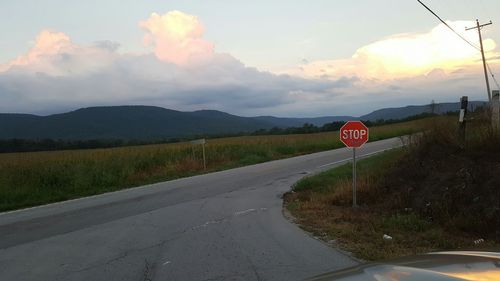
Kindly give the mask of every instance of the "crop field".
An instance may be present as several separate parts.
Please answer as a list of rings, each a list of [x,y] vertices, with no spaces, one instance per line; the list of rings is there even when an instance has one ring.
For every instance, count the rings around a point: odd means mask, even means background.
[[[4,211],[103,193],[131,187],[237,167],[342,147],[337,131],[312,134],[233,137],[207,140],[206,148],[207,170],[203,169],[201,146],[195,147],[188,143],[164,144],[102,149],[0,154],[0,211]],[[420,130],[425,123],[431,122],[429,118],[370,128],[370,141],[383,139],[407,134]]]

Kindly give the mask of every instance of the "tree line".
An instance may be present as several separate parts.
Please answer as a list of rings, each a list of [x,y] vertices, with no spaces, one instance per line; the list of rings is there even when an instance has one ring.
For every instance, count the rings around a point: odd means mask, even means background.
[[[23,152],[48,151],[61,150],[108,148],[128,146],[167,143],[171,143],[187,141],[198,138],[213,138],[230,137],[252,135],[275,135],[298,134],[307,134],[334,131],[338,131],[345,123],[344,121],[335,121],[321,126],[317,126],[307,123],[300,127],[289,127],[285,128],[275,127],[268,129],[261,129],[254,132],[245,132],[230,134],[221,134],[205,136],[194,136],[191,138],[175,138],[148,140],[101,139],[80,140],[44,139],[0,139],[0,153]],[[425,118],[437,115],[433,113],[424,113],[401,119],[382,119],[374,121],[365,120],[363,123],[369,127],[385,125]],[[449,114],[456,114],[456,112],[450,112]]]

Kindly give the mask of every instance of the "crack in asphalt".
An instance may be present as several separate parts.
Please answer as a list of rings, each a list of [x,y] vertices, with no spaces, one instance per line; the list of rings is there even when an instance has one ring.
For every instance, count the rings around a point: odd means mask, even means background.
[[[211,225],[223,223],[228,222],[232,219],[243,215],[247,215],[251,213],[262,212],[267,211],[267,208],[260,208],[259,210],[255,209],[251,209],[240,211],[235,212],[232,214],[219,219],[208,221],[202,224],[190,227],[187,228],[174,234],[172,238],[160,241],[161,242],[155,244],[139,248],[130,249],[114,257],[102,262],[98,264],[91,265],[80,269],[74,270],[66,270],[71,274],[79,273],[91,270],[97,268],[110,266],[110,265],[127,257],[132,253],[137,252],[141,252],[152,248],[159,247],[163,247],[166,243],[171,242],[180,238],[188,232],[197,230]],[[155,266],[146,259],[145,260],[145,270],[147,267],[149,273],[151,273],[151,269]],[[254,266],[249,259],[249,263],[251,264],[251,268],[256,276],[258,276],[255,266]],[[146,224],[157,228],[160,226],[150,223]],[[147,277],[150,279],[143,279],[143,281],[152,281],[151,277]],[[64,264],[65,268],[69,264]]]
[[[245,255],[245,257],[247,261],[250,265],[250,268],[255,276],[257,280],[257,281],[261,281],[263,280],[261,276],[259,274],[257,268],[248,255]]]
[[[153,281],[152,277],[150,277],[151,270],[150,265],[147,259],[145,259],[145,264],[143,272],[143,279],[142,277],[141,281]]]
[[[70,274],[79,273],[86,271],[101,267],[105,267],[125,258],[134,252],[141,252],[152,248],[159,247],[160,247],[167,243],[175,240],[179,238],[182,235],[178,235],[170,239],[163,240],[158,243],[151,245],[139,248],[131,249],[124,252],[116,256],[98,264],[96,264],[89,266],[76,270],[68,270],[67,272],[72,273]]]

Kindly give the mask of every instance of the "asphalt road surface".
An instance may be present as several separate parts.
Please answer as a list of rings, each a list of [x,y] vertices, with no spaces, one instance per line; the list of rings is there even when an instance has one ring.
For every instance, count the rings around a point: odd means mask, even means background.
[[[155,280],[298,280],[328,271],[343,268],[357,263],[347,255],[327,246],[309,235],[283,217],[282,210],[282,195],[289,190],[292,184],[305,175],[323,170],[349,161],[352,154],[351,150],[345,148],[334,150],[161,183],[80,199],[12,212],[0,214],[0,280],[135,280],[140,281]],[[367,144],[356,153],[361,157],[402,145],[399,137]]]

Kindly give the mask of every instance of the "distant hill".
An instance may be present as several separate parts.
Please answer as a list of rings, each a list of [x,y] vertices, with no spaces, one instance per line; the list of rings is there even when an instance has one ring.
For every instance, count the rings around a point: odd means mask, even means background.
[[[270,128],[275,125],[258,120],[231,115],[223,112],[213,111],[182,112],[153,106],[115,106],[113,107],[94,107],[81,109],[66,113],[47,116],[40,116],[20,114],[0,114],[0,138],[42,139],[46,138],[76,140],[101,139],[138,139],[145,140],[182,137],[207,134],[216,134],[246,132],[254,131],[263,128]]]
[[[432,113],[431,105],[418,105],[414,106],[410,106],[394,108],[388,108],[377,110],[365,115],[358,118],[364,120],[377,121],[375,120],[384,119],[386,120],[391,119],[401,119],[423,113]],[[442,114],[453,111],[457,111],[460,109],[460,105],[457,101],[457,103],[438,103],[434,105],[434,113],[438,114]],[[469,110],[473,110],[473,109],[486,104],[485,102],[473,101],[469,103]]]
[[[0,114],[0,139],[51,139],[74,140],[109,139],[140,140],[155,140],[210,135],[252,132],[262,129],[294,127],[300,127],[307,123],[319,126],[336,121],[356,120],[360,119],[374,121],[381,119],[400,119],[422,113],[431,111],[429,105],[381,109],[360,117],[344,116],[331,116],[312,118],[284,118],[268,116],[250,117],[242,117],[214,110],[205,110],[190,112],[184,112],[151,106],[117,106],[84,108],[65,113],[46,116],[41,116],[26,114]],[[443,113],[460,109],[458,103],[444,103],[435,105],[435,113]],[[470,107],[476,107],[484,104],[484,102],[471,102]]]
[[[215,110],[203,110],[191,112],[184,112],[151,106],[113,106],[109,107],[96,107],[84,108],[65,113],[46,116],[41,116],[25,114],[0,114],[0,139],[9,139],[13,138],[26,139],[51,139],[74,140],[106,139],[149,140],[177,138],[206,135],[227,134],[249,132],[276,127],[299,127],[306,123],[310,123],[319,126],[333,121],[353,119],[353,117],[286,118],[268,117],[242,117]]]

